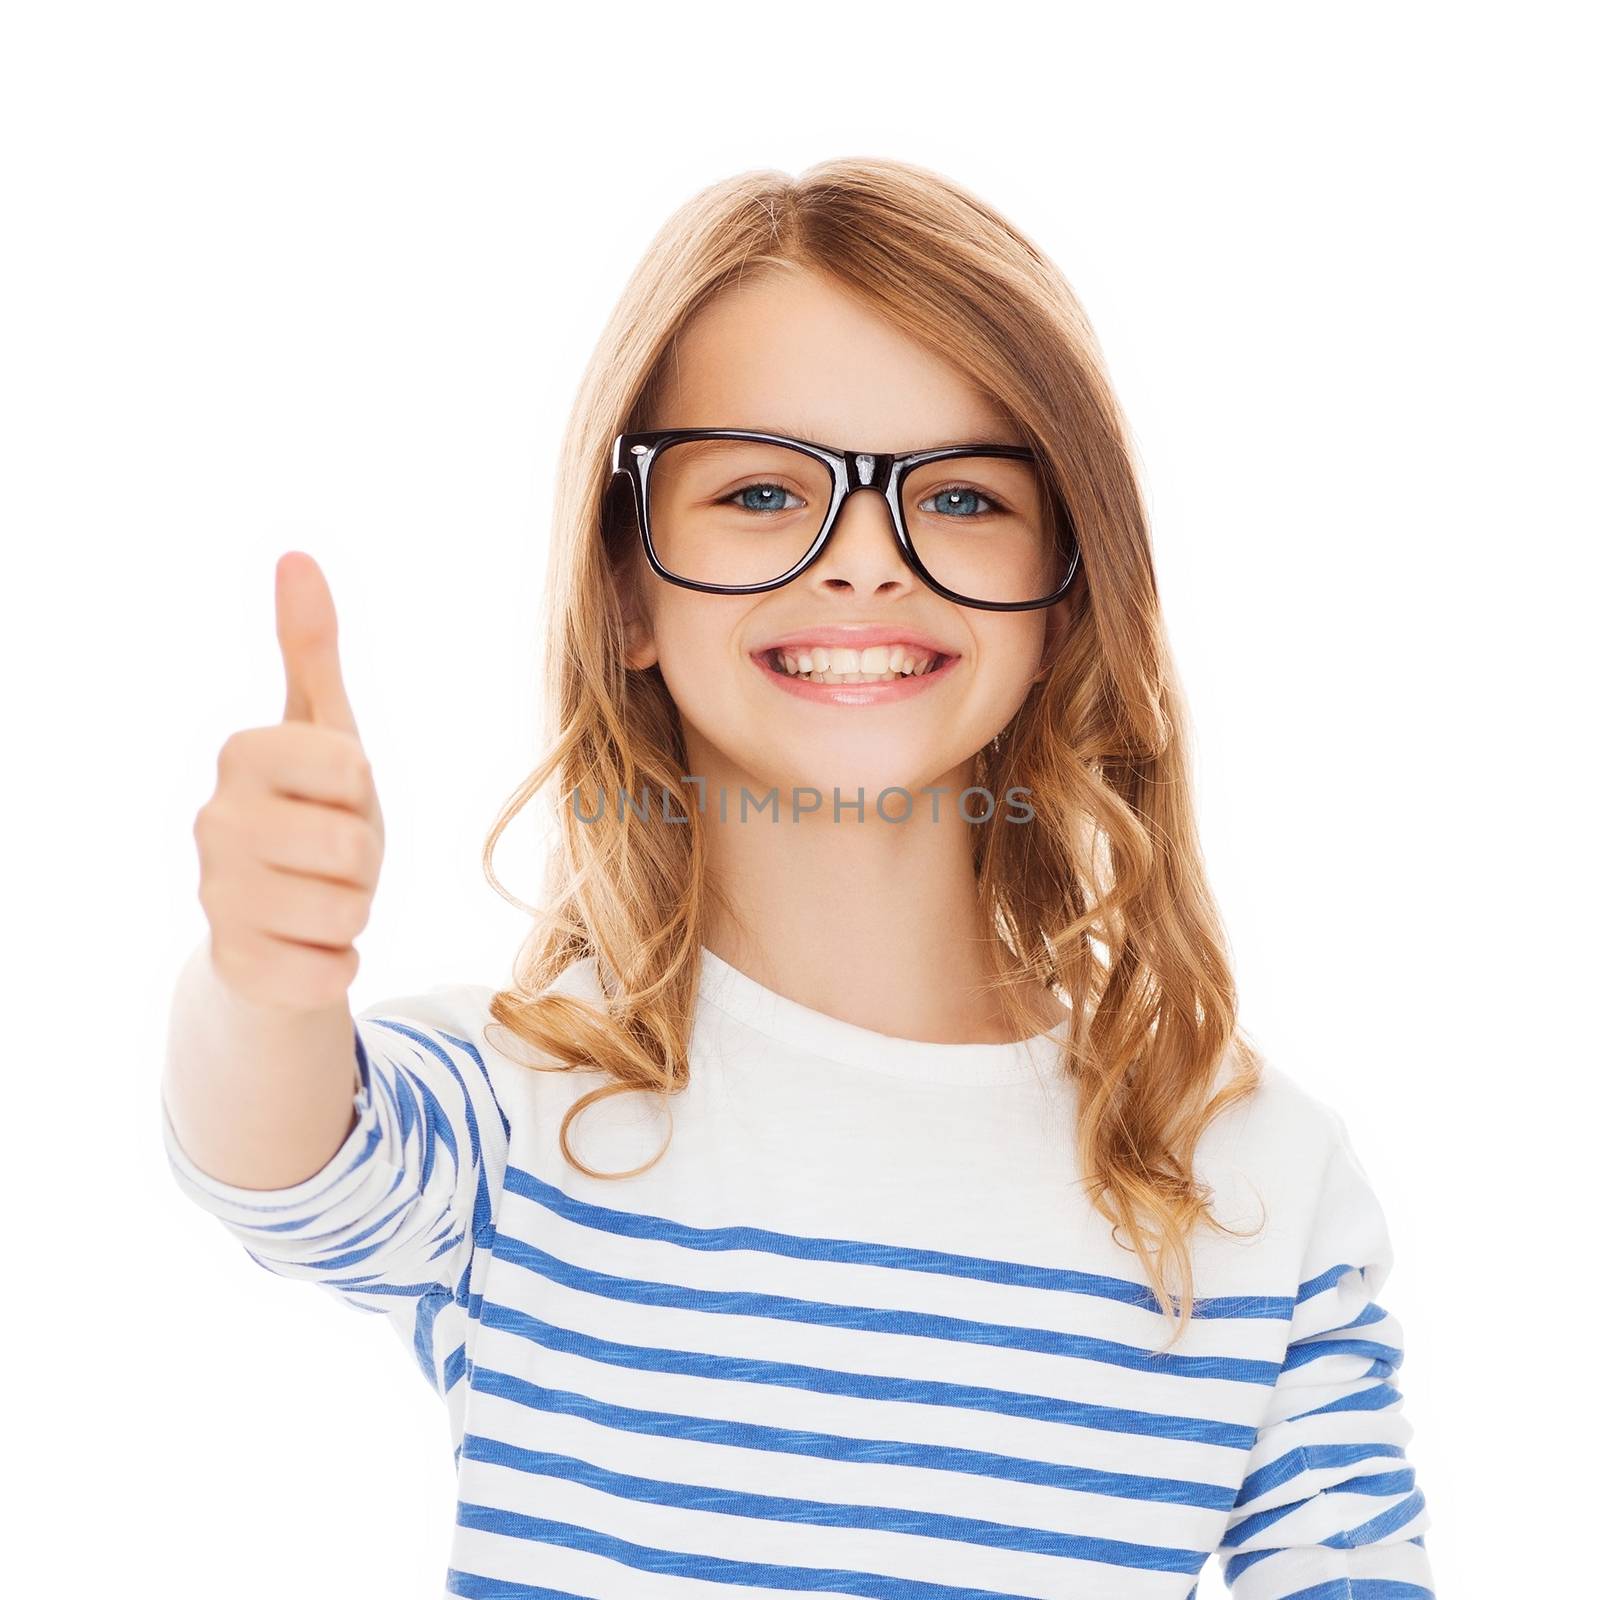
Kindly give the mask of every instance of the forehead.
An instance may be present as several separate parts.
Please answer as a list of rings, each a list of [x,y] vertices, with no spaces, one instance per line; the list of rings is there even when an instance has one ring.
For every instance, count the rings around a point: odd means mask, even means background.
[[[993,401],[952,362],[933,354],[836,284],[808,270],[765,271],[726,290],[692,317],[666,359],[662,389],[648,427],[734,427],[776,432],[852,450],[901,451],[969,441],[1025,442]]]

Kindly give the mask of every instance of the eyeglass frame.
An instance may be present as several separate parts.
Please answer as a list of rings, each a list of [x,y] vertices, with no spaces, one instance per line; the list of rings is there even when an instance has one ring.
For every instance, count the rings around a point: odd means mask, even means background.
[[[949,589],[933,578],[916,554],[904,522],[900,488],[904,473],[928,462],[958,456],[995,455],[1038,462],[1037,453],[1029,447],[985,444],[956,445],[909,452],[856,452],[811,441],[754,430],[727,428],[679,428],[620,433],[613,442],[611,482],[622,476],[629,482],[643,547],[651,569],[665,581],[702,592],[729,595],[751,594],[772,591],[798,578],[818,560],[834,534],[844,502],[858,489],[876,489],[886,499],[899,553],[919,578],[942,597],[962,606],[999,611],[1038,610],[1061,601],[1070,587],[1080,564],[1080,548],[1070,510],[1057,495],[1072,550],[1068,568],[1056,591],[1042,599],[1014,602],[978,600]],[[724,585],[689,579],[668,570],[658,558],[648,523],[648,477],[657,455],[668,443],[697,438],[725,438],[785,446],[799,450],[829,467],[833,483],[832,499],[812,546],[789,571],[776,579],[756,584]]]

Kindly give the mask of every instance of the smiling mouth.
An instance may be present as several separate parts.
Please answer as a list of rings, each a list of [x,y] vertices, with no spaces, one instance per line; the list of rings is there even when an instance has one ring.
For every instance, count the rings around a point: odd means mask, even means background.
[[[909,645],[875,645],[860,649],[838,646],[809,646],[767,649],[760,656],[772,670],[791,678],[819,684],[861,684],[897,682],[911,677],[925,676],[945,665],[952,656]]]

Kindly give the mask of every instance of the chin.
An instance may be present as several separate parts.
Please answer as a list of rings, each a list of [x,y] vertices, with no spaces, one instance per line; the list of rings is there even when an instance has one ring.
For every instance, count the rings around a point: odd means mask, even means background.
[[[961,788],[970,780],[962,775],[968,764],[962,763],[952,771],[948,763],[910,753],[896,761],[880,748],[853,759],[851,751],[819,752],[799,763],[789,755],[753,759],[742,767],[743,776],[729,781],[729,821],[736,815],[740,783],[749,794],[750,816],[757,821],[771,816],[770,800],[765,813],[755,812],[755,801],[776,790],[782,801],[782,819],[787,822],[795,816],[794,799],[798,798],[800,820],[832,819],[837,790],[839,826],[931,819],[934,797],[925,791],[939,786],[949,791],[938,796],[940,820],[949,815]],[[717,784],[708,784],[707,805],[712,804]]]

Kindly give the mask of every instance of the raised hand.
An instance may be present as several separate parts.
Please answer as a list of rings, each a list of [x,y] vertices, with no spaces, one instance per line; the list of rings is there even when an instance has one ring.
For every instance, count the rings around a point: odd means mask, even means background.
[[[317,1011],[335,1004],[346,994],[360,964],[352,941],[367,924],[384,853],[384,826],[373,778],[343,684],[339,661],[336,614],[328,585],[317,563],[304,552],[288,552],[276,566],[276,630],[287,679],[282,722],[233,733],[219,751],[216,790],[198,812],[193,829],[201,863],[200,898],[211,928],[211,957],[219,978],[234,994],[250,1003],[290,1011]]]

